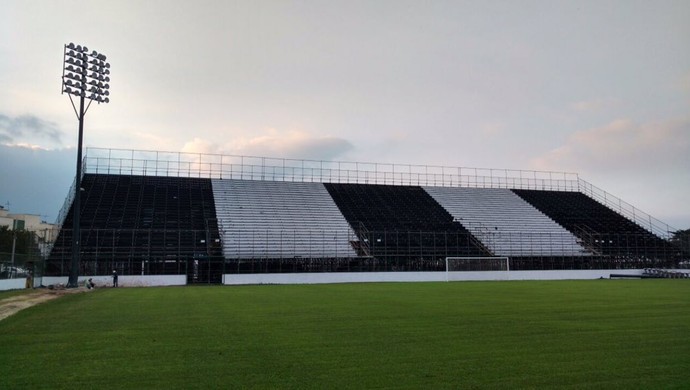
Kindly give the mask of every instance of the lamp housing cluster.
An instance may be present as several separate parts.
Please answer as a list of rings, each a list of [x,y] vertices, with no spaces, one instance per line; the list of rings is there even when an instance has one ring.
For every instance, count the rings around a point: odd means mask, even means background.
[[[76,45],[72,42],[64,46],[64,58],[62,82],[62,92],[76,96],[83,97],[99,103],[109,103],[110,64],[106,61],[107,57],[103,54],[96,51],[89,52],[87,46]]]

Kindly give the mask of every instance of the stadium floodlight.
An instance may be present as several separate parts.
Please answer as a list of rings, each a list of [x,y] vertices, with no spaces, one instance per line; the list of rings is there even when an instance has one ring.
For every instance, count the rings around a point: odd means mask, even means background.
[[[73,220],[72,257],[67,287],[78,287],[78,281],[81,245],[80,238],[80,210],[82,163],[82,152],[84,116],[88,110],[92,102],[103,103],[109,103],[110,64],[106,62],[107,56],[94,50],[90,54],[87,47],[71,43],[64,45],[62,83],[61,93],[68,95],[79,122],[75,190],[73,205]],[[79,97],[79,108],[76,107],[73,97]],[[85,99],[89,100],[88,106],[84,107]]]

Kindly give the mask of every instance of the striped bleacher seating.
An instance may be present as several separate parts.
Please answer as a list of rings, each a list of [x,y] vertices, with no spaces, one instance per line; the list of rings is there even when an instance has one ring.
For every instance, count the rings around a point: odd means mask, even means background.
[[[508,189],[494,188],[430,187],[423,187],[430,195],[497,256],[584,256],[589,254],[574,235],[516,195]]]
[[[351,241],[358,240],[347,222],[322,184],[316,183],[240,180],[231,179],[213,179],[213,191],[216,203],[216,210],[223,243],[225,257],[229,259],[254,258],[338,258],[357,257]]]

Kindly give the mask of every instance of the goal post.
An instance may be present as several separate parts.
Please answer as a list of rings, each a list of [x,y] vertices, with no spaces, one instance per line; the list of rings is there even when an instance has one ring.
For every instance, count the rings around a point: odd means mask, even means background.
[[[510,271],[509,257],[491,256],[493,257],[446,257],[445,261],[446,281],[449,281],[449,272],[466,271],[502,271],[506,272]]]

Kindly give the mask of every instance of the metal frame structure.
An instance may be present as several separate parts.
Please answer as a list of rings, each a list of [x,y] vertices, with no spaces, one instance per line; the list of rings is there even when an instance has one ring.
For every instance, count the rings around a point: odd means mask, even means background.
[[[579,177],[578,173],[547,171],[463,167],[363,162],[308,160],[230,155],[101,148],[88,148],[83,163],[85,173],[106,174],[256,180],[309,182],[407,185],[455,187],[498,188],[582,192],[663,239],[670,239],[677,229]],[[56,221],[61,226],[76,191],[74,185]]]

